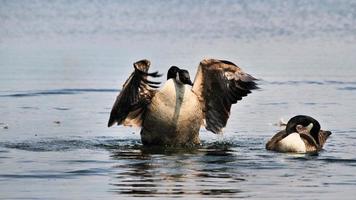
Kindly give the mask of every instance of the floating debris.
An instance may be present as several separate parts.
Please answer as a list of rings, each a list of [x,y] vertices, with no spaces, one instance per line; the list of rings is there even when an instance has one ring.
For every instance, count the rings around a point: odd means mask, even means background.
[[[288,124],[287,123],[282,117],[278,122],[273,125],[280,127],[284,127]]]
[[[57,124],[61,124],[61,122],[59,121],[53,121],[53,123]]]
[[[2,127],[4,129],[9,129],[9,128],[8,124],[1,122],[0,123],[0,127]]]

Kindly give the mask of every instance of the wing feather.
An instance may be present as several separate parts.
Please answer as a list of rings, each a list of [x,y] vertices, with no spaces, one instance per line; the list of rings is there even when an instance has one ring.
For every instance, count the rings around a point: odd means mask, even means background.
[[[150,65],[150,61],[146,60],[141,60],[134,63],[134,71],[126,81],[123,86],[123,88],[120,93],[117,97],[115,102],[112,108],[108,124],[109,127],[117,123],[118,125],[123,124],[126,126],[141,126],[142,122],[142,115],[145,111],[146,107],[150,102],[156,91],[160,82],[156,82],[148,80],[148,77],[158,77],[161,75],[157,73],[159,72],[149,73],[148,72]]]
[[[207,130],[209,130],[215,133],[220,133],[223,127],[225,127],[230,114],[231,105],[236,103],[251,92],[251,90],[257,89],[256,79],[252,76],[244,72],[237,66],[233,63],[229,61],[212,59],[207,59],[200,62],[192,90],[198,97],[202,103],[205,116]]]
[[[275,148],[277,143],[287,136],[288,136],[287,132],[284,130],[282,130],[280,131],[273,136],[266,144],[266,149],[269,150],[276,150]]]

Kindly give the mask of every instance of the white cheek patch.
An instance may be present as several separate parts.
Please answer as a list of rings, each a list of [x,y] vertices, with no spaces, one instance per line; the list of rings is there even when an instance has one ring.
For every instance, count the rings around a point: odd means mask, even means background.
[[[313,123],[310,123],[306,128],[308,133],[310,133],[310,132],[313,127]]]
[[[310,123],[309,125],[305,127],[301,125],[298,125],[297,124],[296,129],[298,133],[310,134],[310,132],[313,127],[313,123]]]
[[[183,84],[180,79],[179,76],[179,72],[176,73],[176,78],[175,78],[177,83]]]

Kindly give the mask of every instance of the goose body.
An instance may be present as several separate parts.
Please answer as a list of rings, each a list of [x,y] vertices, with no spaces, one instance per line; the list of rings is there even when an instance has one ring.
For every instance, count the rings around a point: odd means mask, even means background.
[[[276,146],[276,150],[280,152],[290,152],[305,153],[306,151],[306,146],[299,133],[292,133],[290,134],[278,142]]]
[[[141,132],[141,137],[143,144],[165,144],[170,145],[186,143],[184,144],[200,144],[199,135],[199,130],[203,120],[203,115],[200,103],[196,95],[191,91],[191,87],[185,84],[179,84],[173,79],[169,79],[160,90],[156,93],[147,109]]]
[[[318,121],[311,117],[302,115],[298,115],[290,119],[287,124],[285,130],[280,131],[276,134],[268,141],[266,145],[266,149],[280,152],[303,153],[316,152],[320,151],[323,147],[326,141],[331,134],[331,131],[325,131],[320,129],[320,125]]]
[[[257,89],[255,78],[248,74],[243,72],[238,66],[228,61],[212,59],[206,59],[200,62],[195,79],[193,84],[190,78],[188,71],[174,66],[169,69],[167,75],[167,80],[162,88],[158,89],[158,82],[149,81],[147,77],[159,77],[158,72],[148,73],[150,62],[147,60],[142,60],[134,63],[134,71],[125,83],[113,106],[108,123],[109,127],[115,124],[129,126],[136,126],[141,127],[141,140],[144,145],[161,145],[178,146],[195,145],[200,143],[199,132],[201,126],[205,126],[207,130],[217,134],[225,127],[230,114],[231,106],[249,94],[253,89]]]

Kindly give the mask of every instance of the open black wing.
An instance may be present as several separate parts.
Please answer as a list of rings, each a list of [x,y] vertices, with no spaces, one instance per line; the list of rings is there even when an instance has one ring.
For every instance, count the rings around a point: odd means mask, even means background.
[[[134,71],[126,81],[112,108],[109,121],[108,122],[108,128],[116,123],[119,125],[123,124],[129,126],[141,126],[142,122],[142,115],[145,110],[147,106],[150,102],[156,91],[160,82],[149,81],[147,77],[159,77],[158,72],[148,73],[150,65],[150,61],[146,60],[141,60],[134,63]]]
[[[233,63],[228,61],[212,59],[206,59],[201,61],[194,82],[192,90],[197,95],[203,106],[203,110],[205,114],[206,129],[218,134],[225,127],[230,114],[231,105],[236,103],[244,97],[248,95],[253,89],[257,89],[256,79],[250,75],[244,72],[237,66]]]

